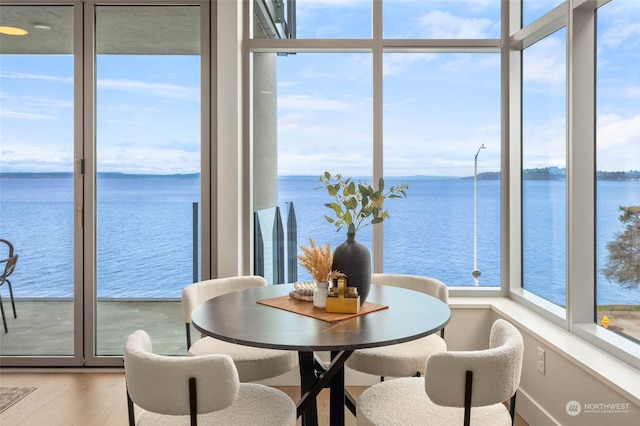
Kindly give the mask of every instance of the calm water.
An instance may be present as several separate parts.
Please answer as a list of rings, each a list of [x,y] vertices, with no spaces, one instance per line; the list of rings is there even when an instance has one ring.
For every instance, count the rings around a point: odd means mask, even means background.
[[[183,287],[193,281],[193,203],[199,200],[199,177],[102,178],[98,180],[97,229],[98,297],[162,297],[179,298]],[[414,178],[387,178],[387,187],[399,183],[409,183],[409,198],[389,201],[386,205],[392,218],[385,223],[384,268],[386,272],[420,274],[436,277],[451,286],[473,286],[473,179],[434,179]],[[73,233],[76,228],[73,218],[71,178],[0,178],[0,236],[13,242],[20,257],[13,279],[16,297],[71,297],[73,293]],[[528,225],[524,237],[526,250],[533,255],[525,257],[525,287],[558,304],[564,304],[565,256],[564,223],[564,181],[525,181],[525,220]],[[344,240],[344,231],[338,233],[324,218],[328,197],[315,177],[280,177],[279,182],[281,206],[285,215],[285,201],[293,201],[298,224],[298,244],[308,245],[309,236],[321,245],[329,242],[333,248]],[[482,272],[480,286],[500,285],[500,181],[478,181],[477,204],[477,266]],[[603,181],[598,183],[598,205],[597,266],[599,272],[607,260],[606,243],[623,230],[618,218],[618,205],[640,205],[640,183]],[[599,273],[598,284],[598,302],[602,304],[615,303],[640,304],[640,290],[622,290],[617,283],[610,283]],[[371,233],[369,226],[358,233],[357,240],[370,247]],[[298,280],[310,279],[302,268],[298,268]],[[548,215],[550,204],[556,214]]]

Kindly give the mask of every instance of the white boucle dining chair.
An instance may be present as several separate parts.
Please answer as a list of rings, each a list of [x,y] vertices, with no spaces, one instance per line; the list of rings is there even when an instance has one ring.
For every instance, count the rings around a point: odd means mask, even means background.
[[[193,356],[209,354],[227,354],[232,358],[236,366],[241,382],[248,382],[262,380],[283,374],[298,366],[298,356],[296,351],[279,350],[253,347],[236,344],[209,337],[203,337],[192,343],[191,334],[191,314],[198,305],[210,299],[230,292],[267,285],[267,281],[262,276],[239,276],[235,277],[212,279],[192,284],[184,288],[182,294],[182,305],[186,331],[188,355]]]
[[[448,350],[444,338],[444,328],[439,335],[435,333],[419,339],[394,345],[355,350],[346,362],[346,366],[354,370],[365,373],[380,376],[383,381],[385,377],[407,377],[424,375],[426,362],[430,355]],[[371,283],[404,288],[421,292],[437,298],[448,304],[448,289],[446,285],[437,279],[414,275],[392,274],[372,274]]]
[[[282,391],[260,384],[240,383],[237,371],[231,358],[227,355],[210,355],[190,357],[184,356],[170,356],[154,354],[149,334],[142,330],[137,330],[128,337],[124,350],[124,366],[127,392],[128,412],[130,426],[136,425],[135,405],[144,410],[137,422],[138,426],[147,425],[159,426],[166,425],[232,425],[236,426],[249,425],[296,425],[296,406],[292,399]]]
[[[488,425],[492,426],[513,425],[515,417],[515,402],[521,375],[524,346],[522,336],[514,326],[505,320],[499,319],[492,324],[488,349],[472,351],[450,351],[432,355],[427,361],[426,376],[422,378],[400,378],[377,383],[363,392],[357,402],[356,417],[358,426],[423,425]],[[503,403],[510,399],[509,408]]]

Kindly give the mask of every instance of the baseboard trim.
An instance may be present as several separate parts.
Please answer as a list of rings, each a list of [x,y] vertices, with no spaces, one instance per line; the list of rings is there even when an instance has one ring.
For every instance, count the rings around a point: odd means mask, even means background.
[[[531,398],[526,392],[521,389],[519,389],[517,394],[516,409],[517,414],[529,425],[542,426],[560,426],[561,424],[555,421],[552,416]]]

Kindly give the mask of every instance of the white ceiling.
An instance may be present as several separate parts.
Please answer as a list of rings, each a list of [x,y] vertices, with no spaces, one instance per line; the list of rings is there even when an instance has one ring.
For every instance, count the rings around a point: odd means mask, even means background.
[[[110,5],[96,7],[96,54],[184,54],[195,55],[200,54],[200,9],[196,6],[141,6]],[[45,5],[0,5],[0,26],[10,26],[26,29],[29,33],[25,36],[15,36],[0,34],[0,54],[73,54],[73,6]],[[274,0],[256,0],[254,4],[254,37],[281,37],[283,33],[283,24],[275,24]],[[48,30],[34,28],[39,24],[52,28]]]
[[[200,17],[199,8],[194,6],[99,6],[96,10],[96,53],[101,54],[200,54]],[[30,33],[25,36],[13,36],[0,34],[0,54],[73,54],[73,6],[10,6],[2,5],[0,9],[0,26],[13,26],[25,29]],[[48,25],[52,30],[45,30],[34,28],[38,24]]]

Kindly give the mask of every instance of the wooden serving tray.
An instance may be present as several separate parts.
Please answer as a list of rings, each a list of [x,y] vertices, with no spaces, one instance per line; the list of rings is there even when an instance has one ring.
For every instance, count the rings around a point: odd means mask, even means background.
[[[285,310],[317,319],[332,323],[351,318],[363,315],[380,310],[389,308],[388,306],[370,302],[365,302],[360,308],[359,313],[331,313],[327,312],[322,308],[316,308],[312,302],[294,299],[287,295],[279,297],[257,301],[257,303],[276,308]]]

